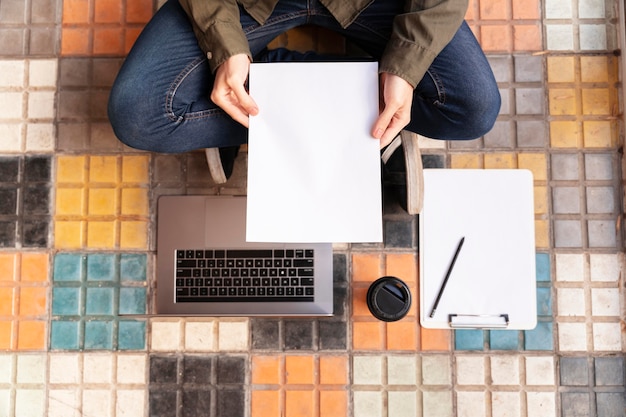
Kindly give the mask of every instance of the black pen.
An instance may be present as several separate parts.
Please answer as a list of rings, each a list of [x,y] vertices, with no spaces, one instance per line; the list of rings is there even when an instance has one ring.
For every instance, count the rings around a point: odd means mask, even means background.
[[[462,237],[457,247],[452,260],[442,284],[436,299],[429,317],[433,318],[439,303],[448,281],[457,258],[462,247],[465,239],[465,237]]]

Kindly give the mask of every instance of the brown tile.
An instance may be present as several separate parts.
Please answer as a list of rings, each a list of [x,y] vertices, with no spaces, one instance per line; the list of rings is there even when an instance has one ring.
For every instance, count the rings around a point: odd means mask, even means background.
[[[277,356],[253,356],[252,361],[251,380],[252,384],[281,384],[281,358]]]
[[[451,330],[436,329],[432,329],[420,328],[421,344],[421,349],[425,351],[449,351],[451,348]]]
[[[315,391],[303,391],[287,390],[285,393],[285,416],[294,417],[315,417]]]
[[[319,393],[320,396],[319,401],[319,416],[330,416],[343,417],[347,415],[348,409],[348,392],[344,390],[342,391],[328,391],[324,390]]]
[[[359,281],[372,282],[381,276],[382,272],[381,263],[382,258],[380,254],[374,253],[369,253],[367,254],[354,254],[352,258],[353,269],[353,273],[352,277],[353,281]]]
[[[287,356],[285,359],[285,383],[294,385],[305,384],[315,384],[315,359],[311,356]]]
[[[257,417],[275,417],[281,415],[281,411],[280,392],[276,391],[252,390],[251,397],[251,415]]]
[[[321,356],[319,360],[319,383],[323,385],[344,385],[348,383],[348,358],[345,356]]]
[[[386,323],[387,332],[386,336],[386,346],[387,350],[416,351],[419,349],[418,343],[417,324],[414,320],[407,320],[405,319],[400,321],[394,322]]]
[[[352,326],[353,330],[352,341],[353,339],[353,350],[382,350],[384,347],[384,339],[383,334],[384,326],[380,321],[368,322],[355,321]]]

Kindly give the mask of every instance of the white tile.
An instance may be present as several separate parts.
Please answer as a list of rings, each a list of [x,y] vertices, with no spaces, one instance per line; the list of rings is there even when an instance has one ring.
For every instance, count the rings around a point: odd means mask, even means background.
[[[112,397],[112,392],[109,390],[103,390],[87,389],[83,391],[82,402],[82,417],[111,417]]]
[[[13,407],[11,397],[11,389],[0,389],[0,416],[8,416],[12,414]]]
[[[581,24],[579,27],[580,45],[580,50],[601,50],[603,51],[607,49],[607,40],[606,25],[592,24],[585,25]]]
[[[118,389],[116,393],[116,410],[115,417],[144,417],[144,410],[145,396],[146,394],[144,390],[120,390]]]
[[[485,383],[485,358],[482,356],[457,356],[456,360],[457,376],[457,383],[461,385],[481,385]]]
[[[38,59],[30,61],[29,70],[29,87],[56,87],[57,83],[57,76],[58,64],[56,59]]]
[[[376,357],[368,356],[355,356],[353,359],[353,384],[358,385],[380,385],[383,383],[382,372],[382,357],[374,356]]]
[[[563,351],[587,351],[587,346],[586,323],[557,323],[558,331],[559,349]]]
[[[549,357],[525,357],[526,369],[526,384],[535,386],[540,385],[555,385],[555,369],[553,357]]]
[[[587,19],[600,18],[605,18],[605,4],[604,0],[585,0],[583,1],[579,1],[578,5],[579,13],[579,18]]]
[[[48,407],[48,412],[47,417],[80,417],[80,400],[79,395],[80,391],[71,389],[56,390],[49,390]]]
[[[521,400],[521,396],[519,392],[492,392],[492,402],[491,400],[492,417],[521,417],[520,414],[522,406]]]
[[[54,119],[54,105],[55,91],[31,91],[28,95],[28,109],[27,116],[31,119]]]
[[[43,389],[17,389],[15,395],[15,416],[43,416],[45,409],[45,393]]]
[[[556,277],[557,281],[568,282],[580,282],[584,281],[585,273],[585,259],[583,254],[556,254],[555,259]]]
[[[418,415],[417,402],[417,392],[413,391],[393,391],[388,393],[388,415],[395,417],[414,417]]]
[[[181,345],[181,323],[178,321],[151,321],[151,349],[154,351],[177,351]]]
[[[379,417],[384,414],[382,408],[383,402],[382,392],[360,391],[355,391],[353,394],[353,399],[354,417]]]
[[[593,347],[595,351],[622,351],[621,334],[621,328],[620,323],[593,323]]]
[[[547,19],[567,19],[572,17],[572,7],[571,0],[545,0],[545,11]]]
[[[4,87],[7,88],[11,87],[16,88],[23,88],[25,85],[25,61],[21,60],[0,60],[0,74],[3,74],[0,77],[0,87]]]
[[[81,378],[80,359],[78,354],[51,354],[49,360],[49,382],[53,384],[77,384],[81,382]]]
[[[491,373],[491,385],[520,385],[520,371],[519,373],[520,366],[519,362],[520,360],[518,356],[499,355],[490,357]]]
[[[25,151],[50,152],[54,150],[55,144],[55,131],[53,123],[29,123],[26,127],[26,134]]]
[[[113,372],[113,366],[114,356],[111,354],[85,354],[83,358],[83,381],[86,383],[97,383],[106,384],[112,382]]]
[[[424,391],[422,394],[423,417],[453,417],[453,408],[452,393],[448,391]]]
[[[621,255],[617,254],[590,254],[590,275],[591,281],[600,282],[616,282],[620,279],[621,271],[620,265],[621,263]]]
[[[0,384],[10,384],[13,379],[14,360],[14,356],[9,354],[0,354],[0,370],[2,370],[0,373]]]
[[[526,392],[527,402],[527,416],[556,417],[556,407],[555,403],[556,399],[555,394],[551,392]]]
[[[451,368],[450,357],[441,355],[422,355],[422,384],[427,385],[449,385],[452,383],[451,378],[452,373]]]
[[[461,391],[456,393],[457,401],[457,417],[484,417],[486,414],[486,394],[483,392],[467,392]]]
[[[387,359],[387,384],[392,385],[415,385],[417,382],[417,375],[416,356],[389,356]]]
[[[557,288],[557,310],[559,316],[585,316],[586,309],[585,304],[585,293],[583,288]]]
[[[44,356],[39,354],[35,355],[25,355],[18,355],[17,360],[17,369],[16,382],[20,384],[41,384],[45,383],[46,361]]]
[[[248,321],[234,322],[229,321],[225,322],[220,321],[218,325],[218,346],[220,351],[239,351],[248,350],[249,346],[249,336]]]
[[[573,27],[571,25],[553,24],[546,25],[547,42],[547,46],[549,50],[565,50],[570,51],[574,49]]]
[[[615,288],[591,288],[591,296],[592,316],[612,316],[619,317],[621,313],[620,308],[620,296],[619,289]]]
[[[24,94],[21,92],[8,91],[2,92],[0,90],[0,119],[4,119],[8,120],[15,119],[21,119],[23,116],[23,106]]]
[[[147,379],[146,372],[147,355],[141,354],[121,354],[117,356],[117,367],[116,371],[118,384],[145,384]]]
[[[216,334],[217,330],[215,320],[209,320],[211,321],[196,322],[194,321],[185,323],[185,349],[188,351],[214,351],[216,348]]]
[[[24,124],[20,123],[0,123],[0,151],[17,152],[22,151],[24,129],[25,130]]]

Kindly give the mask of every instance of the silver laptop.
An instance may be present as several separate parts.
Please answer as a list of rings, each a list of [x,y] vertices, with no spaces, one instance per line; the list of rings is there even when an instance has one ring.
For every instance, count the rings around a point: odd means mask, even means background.
[[[156,314],[161,315],[269,316],[330,316],[333,312],[332,244],[328,243],[287,244],[246,242],[246,197],[222,196],[161,196],[158,202],[157,237],[157,267]]]

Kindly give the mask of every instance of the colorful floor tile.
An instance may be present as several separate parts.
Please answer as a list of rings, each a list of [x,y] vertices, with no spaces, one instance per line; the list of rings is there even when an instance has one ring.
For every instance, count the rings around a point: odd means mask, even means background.
[[[232,178],[224,185],[212,183],[203,151],[171,156],[129,149],[118,141],[109,125],[106,108],[109,91],[125,57],[141,31],[164,0],[13,0],[0,2],[0,416],[181,417],[185,416],[316,417],[623,417],[626,413],[623,256],[623,75],[624,13],[620,3],[564,0],[470,0],[466,20],[485,51],[500,88],[502,105],[493,131],[474,141],[446,142],[420,137],[424,167],[443,169],[528,169],[534,177],[537,326],[529,331],[423,329],[419,322],[419,218],[407,214],[394,198],[397,188],[384,184],[384,242],[380,244],[334,244],[334,316],[319,318],[209,317],[151,317],[155,293],[156,201],[163,194],[246,194],[247,152],[242,148]],[[405,319],[383,323],[372,316],[365,301],[369,284],[384,275],[399,276],[409,284],[414,303]],[[337,54],[352,53],[354,46],[336,34],[304,26],[280,35],[270,46]]]

